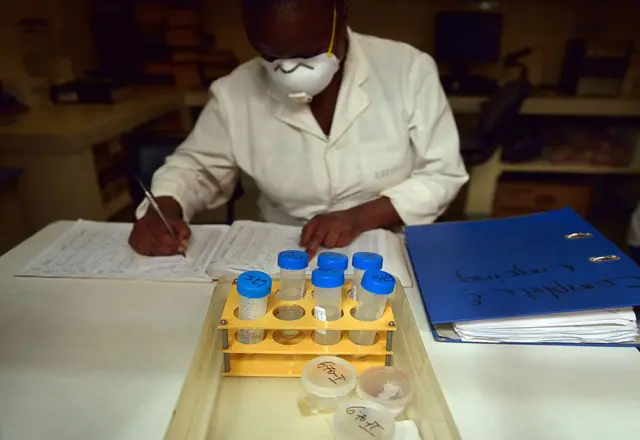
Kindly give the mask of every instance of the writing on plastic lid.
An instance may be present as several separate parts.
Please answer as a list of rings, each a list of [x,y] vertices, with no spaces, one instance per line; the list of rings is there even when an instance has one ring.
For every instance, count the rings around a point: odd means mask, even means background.
[[[247,298],[254,299],[258,299],[266,297],[271,293],[272,285],[272,279],[268,274],[258,271],[250,271],[241,274],[237,281],[237,290],[239,294]]]
[[[344,272],[340,270],[336,270],[321,268],[317,268],[312,273],[312,286],[320,288],[335,288],[344,286],[345,279]]]
[[[340,386],[344,384],[347,380],[347,376],[345,374],[349,375],[350,372],[343,367],[336,365],[336,363],[331,361],[325,361],[317,364],[316,368],[320,370],[323,374],[322,377],[327,380],[327,384],[331,384],[333,386]]]
[[[348,257],[343,254],[335,252],[325,252],[318,255],[318,267],[325,269],[331,269],[345,271],[348,269],[349,261]]]
[[[363,252],[358,252],[353,255],[352,262],[353,267],[357,269],[365,271],[368,270],[381,270],[383,266],[383,257],[377,253]]]
[[[304,367],[302,372],[301,381],[304,389],[308,392],[315,395],[323,397],[336,397],[349,394],[356,387],[357,379],[357,370],[347,361],[338,357],[328,356],[323,356],[310,360]]]
[[[364,273],[361,285],[366,290],[376,295],[389,295],[394,291],[396,282],[395,277],[385,271],[377,270],[369,270]]]
[[[362,401],[354,401],[339,408],[334,417],[334,425],[338,432],[343,433],[349,438],[358,439],[379,439],[390,440],[394,438],[395,430],[395,422],[394,418],[386,408],[374,402]]]
[[[302,270],[308,268],[309,261],[308,254],[305,252],[297,250],[288,250],[279,253],[278,258],[278,267],[282,269],[289,270]]]

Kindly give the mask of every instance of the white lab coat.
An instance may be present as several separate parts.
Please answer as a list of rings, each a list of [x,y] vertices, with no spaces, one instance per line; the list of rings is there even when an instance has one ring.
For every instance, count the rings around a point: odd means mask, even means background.
[[[440,84],[436,65],[429,56],[406,44],[349,32],[350,46],[330,136],[326,136],[317,123],[308,106],[293,103],[274,88],[258,58],[243,64],[231,74],[214,82],[211,87],[212,96],[188,138],[154,175],[151,191],[157,196],[172,196],[178,200],[188,221],[196,212],[217,207],[228,202],[241,169],[255,180],[261,193],[259,208],[265,221],[286,224],[301,224],[318,214],[350,208],[383,196],[388,196],[404,223],[409,225],[431,223],[445,210],[468,178],[459,150],[459,138],[452,113]],[[144,203],[138,210],[138,216],[143,215],[147,208]]]

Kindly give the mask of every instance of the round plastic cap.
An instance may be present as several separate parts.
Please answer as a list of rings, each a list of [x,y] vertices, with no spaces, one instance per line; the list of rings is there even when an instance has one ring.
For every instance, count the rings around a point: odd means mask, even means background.
[[[312,359],[304,366],[301,377],[302,385],[305,390],[309,393],[321,397],[330,398],[334,398],[347,395],[353,391],[356,386],[357,380],[357,372],[354,366],[347,361],[338,357],[326,356]]]
[[[307,268],[309,263],[308,253],[296,250],[288,250],[279,253],[278,258],[278,267],[282,269],[289,270],[302,270]]]
[[[357,269],[365,271],[368,270],[381,270],[383,266],[383,258],[380,254],[365,252],[358,252],[353,255],[352,262],[353,267]]]
[[[344,272],[337,270],[319,268],[312,271],[312,283],[314,287],[323,288],[335,288],[344,286],[345,279]]]
[[[364,273],[361,285],[365,289],[375,295],[389,295],[394,291],[396,280],[391,274],[380,270],[369,270]]]
[[[335,252],[325,252],[318,255],[318,267],[325,269],[331,269],[345,271],[348,269],[349,261],[348,257],[343,254]]]
[[[247,298],[254,299],[258,299],[266,297],[271,293],[272,283],[271,277],[266,273],[258,271],[250,271],[242,274],[237,281],[237,290],[239,294]]]

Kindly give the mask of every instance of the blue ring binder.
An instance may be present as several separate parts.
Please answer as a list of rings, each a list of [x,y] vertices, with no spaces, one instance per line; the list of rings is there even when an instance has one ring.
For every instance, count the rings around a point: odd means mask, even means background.
[[[505,219],[406,227],[406,243],[417,281],[429,318],[435,327],[449,326],[461,322],[629,307],[640,305],[640,268],[614,245],[574,211],[568,208],[539,214]]]

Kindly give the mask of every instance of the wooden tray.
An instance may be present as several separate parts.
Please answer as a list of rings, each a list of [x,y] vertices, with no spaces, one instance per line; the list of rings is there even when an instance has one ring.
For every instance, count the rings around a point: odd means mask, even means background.
[[[226,299],[232,287],[233,277],[220,280],[214,291],[195,356],[165,437],[166,440],[279,440],[285,438],[313,440],[332,440],[331,415],[317,415],[309,416],[300,411],[298,403],[304,394],[298,378],[272,378],[226,377],[221,376],[223,364],[221,331],[218,329]],[[423,440],[459,440],[460,438],[430,363],[404,291],[401,287],[394,292],[391,301],[397,324],[394,340],[394,366],[403,370],[410,378],[414,391],[414,398],[405,412],[405,417],[414,421],[418,427]]]

